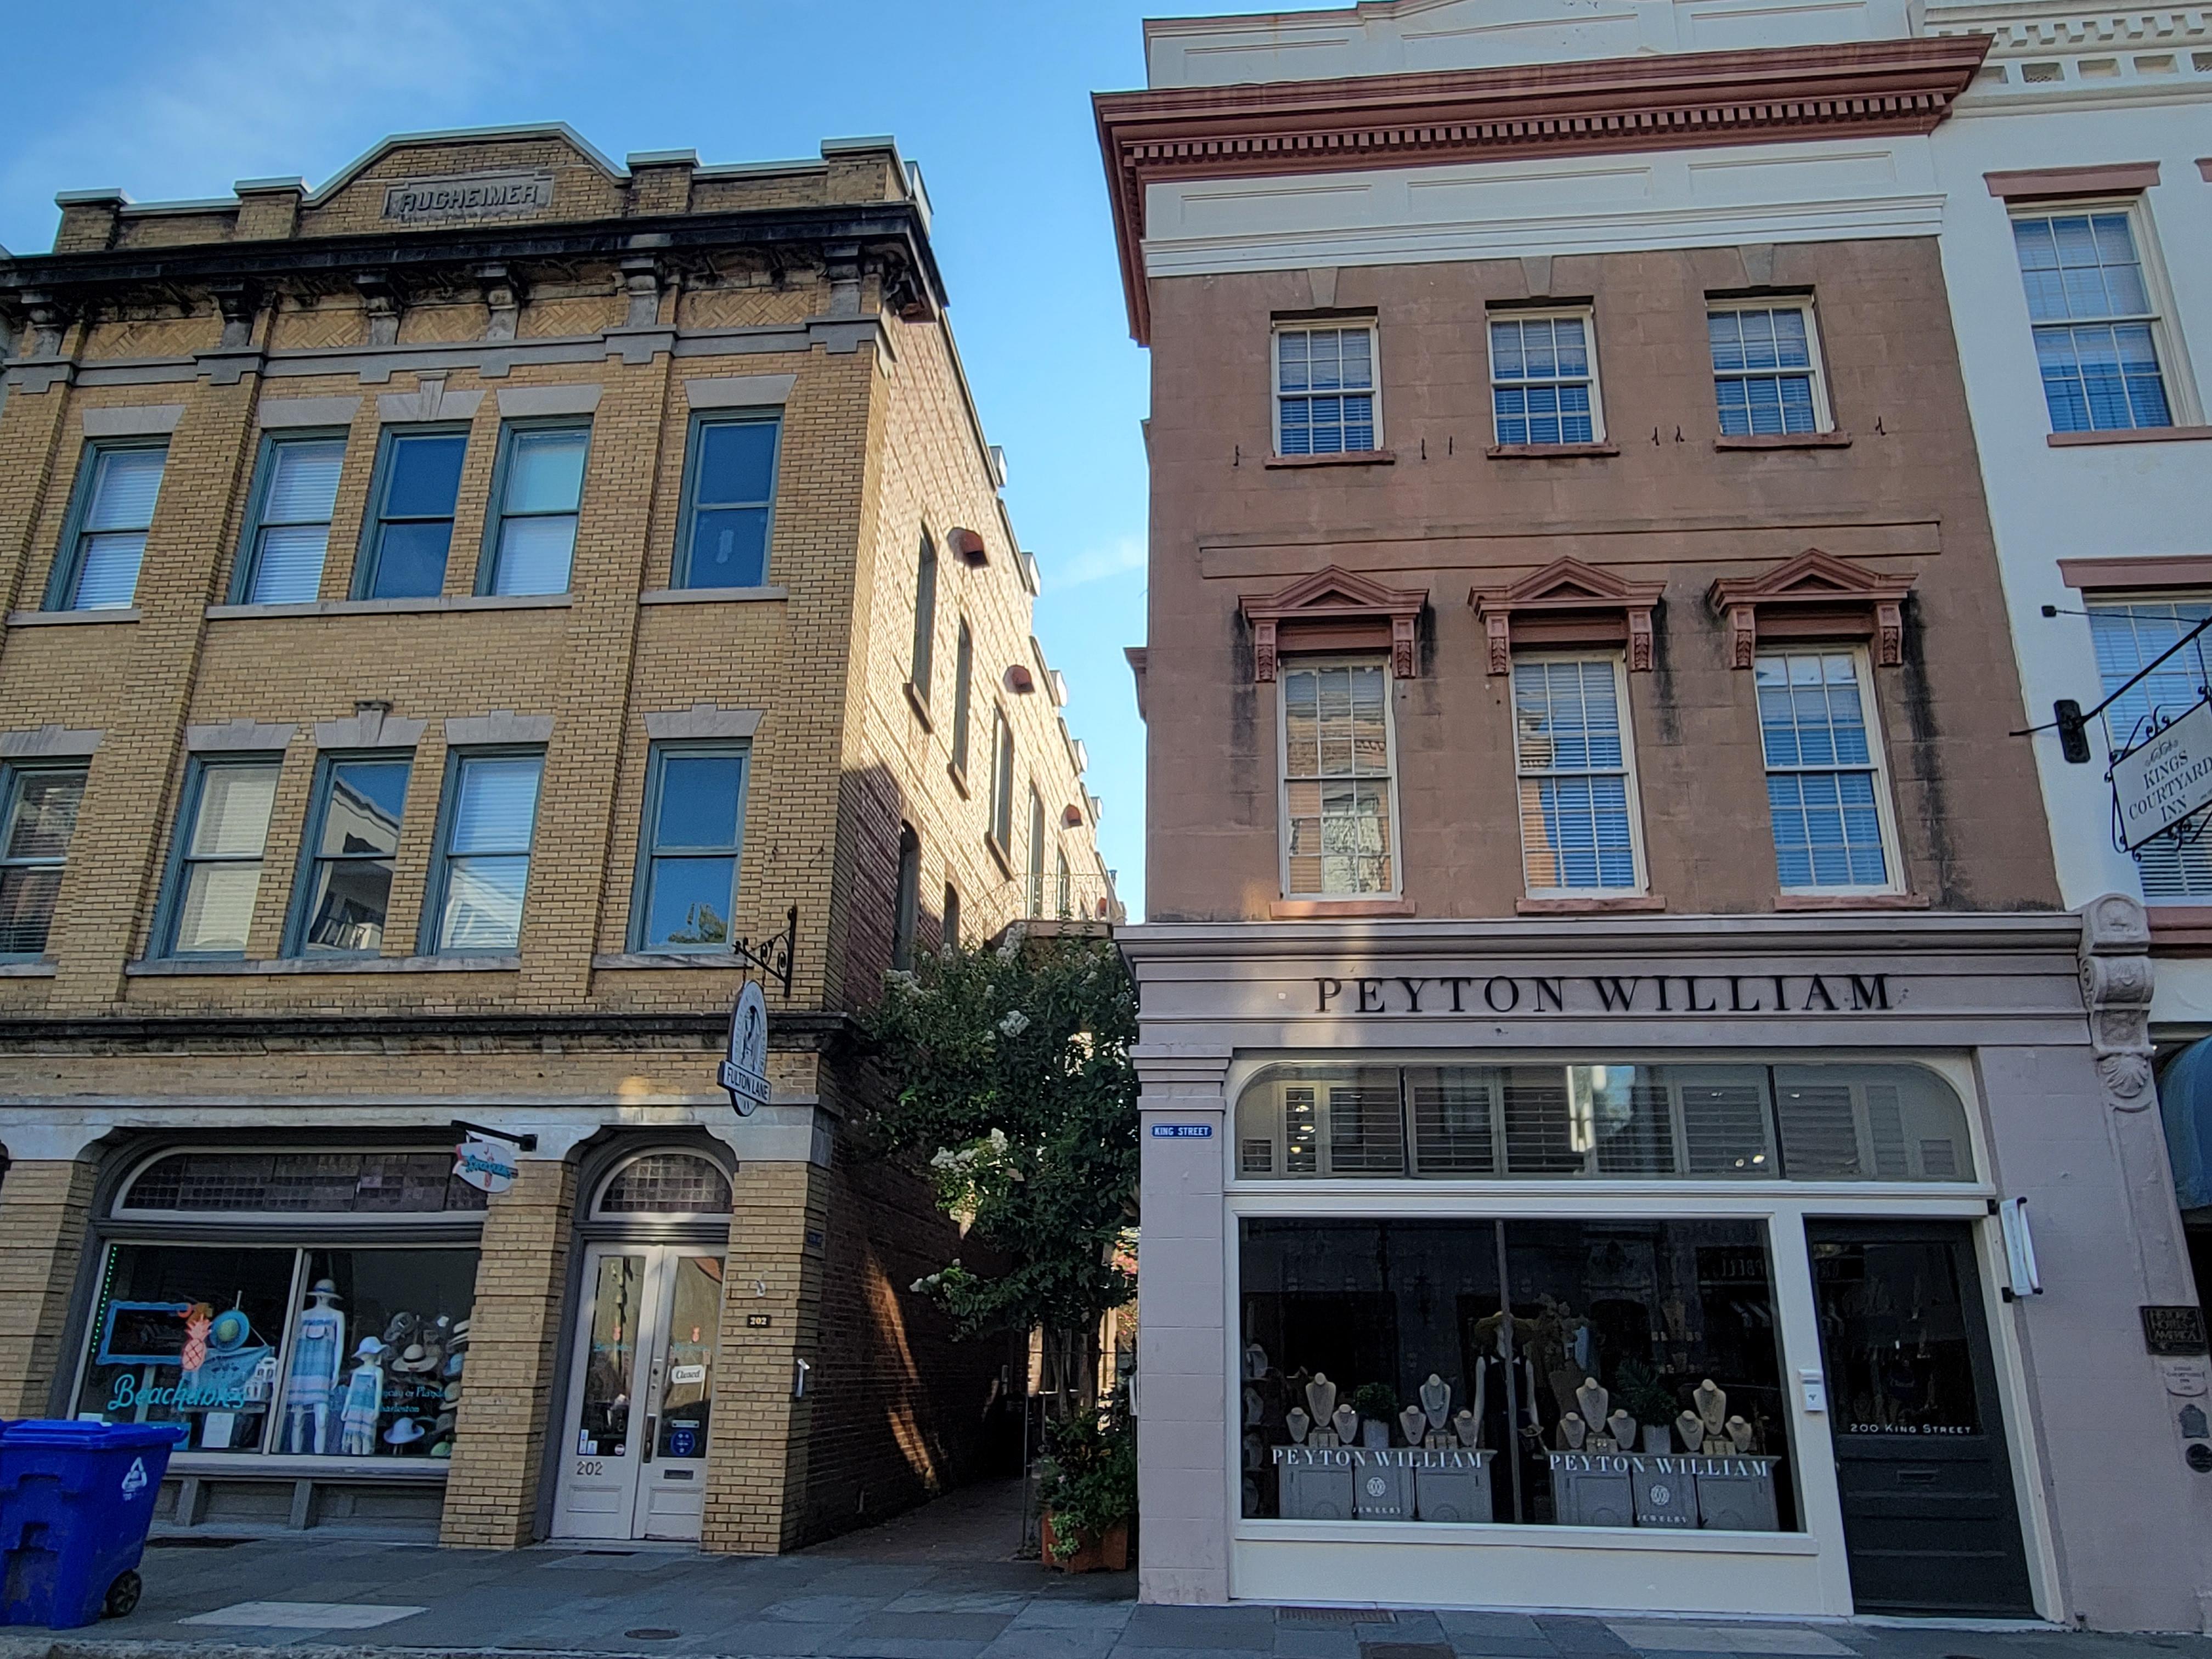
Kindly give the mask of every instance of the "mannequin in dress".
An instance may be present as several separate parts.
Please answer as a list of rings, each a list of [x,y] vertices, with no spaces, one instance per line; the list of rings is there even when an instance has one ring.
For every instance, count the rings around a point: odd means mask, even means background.
[[[347,1380],[340,1414],[340,1451],[348,1456],[368,1456],[375,1453],[377,1424],[381,1410],[383,1373],[379,1362],[383,1346],[376,1337],[363,1338],[356,1352],[357,1365]]]
[[[345,1316],[333,1305],[339,1297],[335,1285],[329,1278],[317,1280],[310,1291],[311,1305],[298,1316],[286,1395],[285,1444],[289,1452],[325,1455],[336,1449],[331,1431],[333,1403],[343,1372]]]

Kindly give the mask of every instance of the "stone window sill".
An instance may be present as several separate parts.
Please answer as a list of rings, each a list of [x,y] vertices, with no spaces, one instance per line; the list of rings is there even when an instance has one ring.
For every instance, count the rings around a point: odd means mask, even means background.
[[[789,589],[780,585],[743,587],[712,587],[652,590],[642,592],[637,597],[640,605],[674,605],[778,601],[788,599]]]
[[[106,623],[136,623],[142,620],[143,612],[138,607],[75,611],[26,611],[9,613],[7,620],[9,627],[84,625]]]
[[[53,958],[0,961],[0,978],[37,978],[55,976],[58,966]]]
[[[2187,441],[2212,440],[2212,424],[2106,431],[2054,433],[2047,435],[2046,443],[2051,447],[2097,447],[2107,445]]]
[[[1718,436],[1713,445],[1717,451],[1840,448],[1850,447],[1853,441],[1849,432],[1832,431],[1822,433]]]
[[[1522,897],[1516,902],[1517,914],[1570,915],[1662,912],[1668,908],[1663,896],[1652,894],[1619,894],[1615,895],[1561,895]]]
[[[969,785],[965,773],[957,762],[948,762],[946,769],[950,780],[963,799],[971,799]]]
[[[1013,878],[1014,872],[1010,855],[992,834],[987,831],[983,838],[984,844],[1004,877],[1009,879]]]
[[[1609,442],[1583,443],[1496,445],[1486,450],[1487,457],[1494,459],[1559,459],[1617,456],[1620,453],[1619,446]]]
[[[1268,911],[1270,920],[1305,920],[1410,917],[1418,914],[1412,902],[1404,899],[1363,898],[1356,899],[1280,899],[1270,902]]]
[[[1827,912],[1917,910],[1929,908],[1931,901],[1927,895],[1904,893],[1841,893],[1783,892],[1777,896],[1775,908],[1782,912]]]
[[[933,732],[933,725],[926,696],[910,681],[903,683],[902,690],[906,700],[926,732]]]
[[[1395,465],[1396,458],[1395,452],[1388,448],[1364,451],[1299,456],[1272,456],[1263,463],[1267,469],[1291,469],[1310,467]]]
[[[199,959],[184,958],[147,959],[125,964],[125,974],[131,977],[294,975],[516,971],[521,965],[519,955],[438,956],[400,957],[330,957],[267,959],[231,958]]]
[[[641,970],[647,969],[687,971],[712,969],[737,970],[742,966],[733,955],[726,951],[595,953],[590,964],[594,970]]]
[[[208,620],[369,615],[398,615],[568,608],[573,597],[566,592],[550,595],[446,595],[416,598],[351,599],[281,604],[210,605],[204,612]]]

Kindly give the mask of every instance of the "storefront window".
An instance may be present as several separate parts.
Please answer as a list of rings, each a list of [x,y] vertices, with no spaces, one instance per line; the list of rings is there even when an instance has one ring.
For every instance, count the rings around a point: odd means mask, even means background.
[[[1236,1170],[1241,1179],[1357,1177],[1873,1181],[1971,1181],[1975,1175],[1965,1111],[1955,1092],[1936,1073],[1915,1066],[1660,1066],[1605,1062],[1569,1066],[1272,1066],[1245,1088],[1237,1105]]]
[[[468,1348],[477,1253],[453,1249],[354,1249],[305,1251],[304,1292],[286,1363],[282,1422],[270,1449],[288,1455],[450,1458]]]
[[[1249,1218],[1241,1223],[1243,1513],[1251,1517],[1349,1522],[1385,1520],[1775,1531],[1796,1526],[1769,1254],[1764,1227],[1756,1222],[1565,1219],[1352,1221]]]

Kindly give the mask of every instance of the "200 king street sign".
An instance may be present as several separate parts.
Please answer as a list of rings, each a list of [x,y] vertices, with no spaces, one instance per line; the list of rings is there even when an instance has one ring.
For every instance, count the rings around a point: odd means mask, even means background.
[[[718,1078],[739,1115],[748,1115],[768,1101],[770,1088],[766,1073],[766,1011],[763,994],[759,981],[749,980],[743,986],[732,1012],[726,1056],[719,1066]]]
[[[2199,703],[2140,746],[2113,763],[2112,776],[2124,846],[2130,852],[2176,825],[2212,800],[2212,703]]]

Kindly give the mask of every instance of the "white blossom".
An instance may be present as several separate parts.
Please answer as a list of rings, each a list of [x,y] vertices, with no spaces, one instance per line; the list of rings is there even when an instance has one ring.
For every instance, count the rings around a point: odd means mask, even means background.
[[[1010,1038],[1018,1037],[1031,1024],[1027,1017],[1020,1009],[1015,1009],[999,1021],[996,1029],[1005,1036]]]

